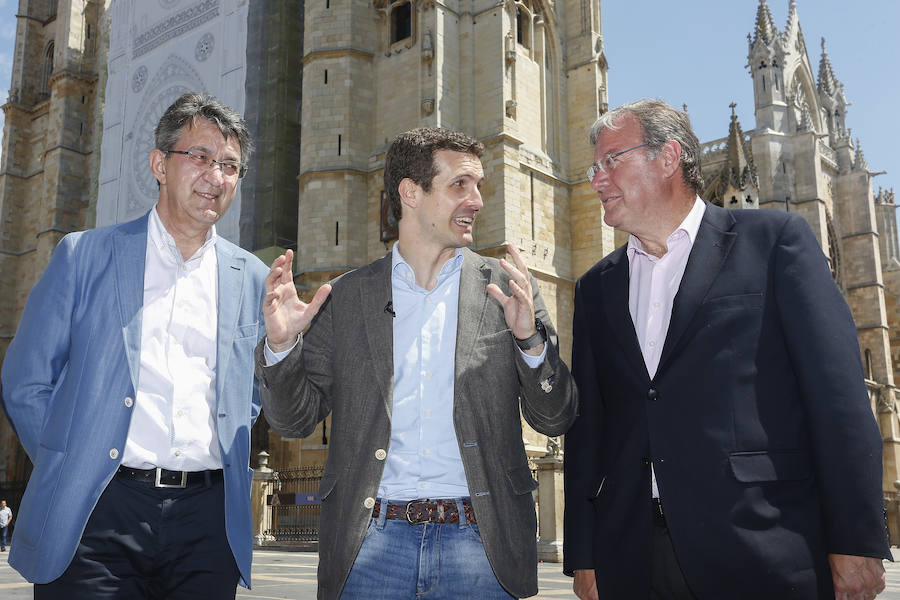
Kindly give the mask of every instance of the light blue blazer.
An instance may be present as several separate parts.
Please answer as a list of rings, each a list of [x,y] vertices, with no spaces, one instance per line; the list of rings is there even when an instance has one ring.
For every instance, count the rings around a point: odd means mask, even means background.
[[[44,273],[31,292],[16,334],[5,356],[2,372],[2,400],[10,420],[34,467],[16,520],[15,541],[8,562],[30,582],[45,583],[58,578],[70,563],[91,512],[119,466],[131,420],[133,400],[138,385],[144,270],[148,219],[148,215],[131,222],[67,235],[58,245]],[[217,318],[216,424],[224,470],[227,536],[242,577],[242,584],[249,586],[252,548],[250,492],[252,471],[249,467],[250,429],[260,410],[257,386],[253,371],[253,348],[265,334],[262,313],[266,267],[257,257],[219,237],[215,242],[218,266],[218,315],[197,315],[197,318]]]

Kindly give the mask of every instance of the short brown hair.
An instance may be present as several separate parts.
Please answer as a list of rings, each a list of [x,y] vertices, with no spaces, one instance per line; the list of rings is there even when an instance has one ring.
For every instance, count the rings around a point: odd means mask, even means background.
[[[434,162],[434,154],[440,150],[449,150],[481,157],[484,151],[483,144],[461,132],[439,128],[418,128],[400,134],[394,138],[387,152],[384,169],[384,184],[392,215],[399,222],[402,215],[402,204],[399,193],[399,183],[405,178],[411,179],[427,192],[437,171]]]

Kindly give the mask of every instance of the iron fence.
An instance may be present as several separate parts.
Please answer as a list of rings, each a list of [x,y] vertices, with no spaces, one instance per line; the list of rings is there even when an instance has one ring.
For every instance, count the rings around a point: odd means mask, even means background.
[[[272,536],[277,543],[297,543],[316,542],[318,537],[320,510],[320,501],[318,490],[324,470],[324,466],[313,466],[274,472],[274,493],[267,495],[267,505],[271,511],[271,528],[265,531],[266,535]]]

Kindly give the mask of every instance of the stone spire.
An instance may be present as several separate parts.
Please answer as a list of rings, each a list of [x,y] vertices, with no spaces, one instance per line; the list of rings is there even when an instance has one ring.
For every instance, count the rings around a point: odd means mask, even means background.
[[[856,150],[854,160],[854,170],[868,170],[868,165],[863,152],[861,146],[859,138],[856,138]]]
[[[789,10],[785,28],[785,32],[784,34],[786,38],[793,34],[795,29],[796,29],[799,34],[799,18],[797,12],[796,1],[791,0],[789,6]]]
[[[750,172],[748,169],[749,163],[744,151],[743,134],[736,112],[736,104],[733,102],[729,105],[732,111],[729,132],[726,143],[727,166],[730,172],[730,177],[733,184],[739,188],[743,188],[745,171]],[[755,171],[752,175],[755,177]]]
[[[819,65],[818,80],[818,88],[821,93],[833,96],[838,91],[841,86],[835,75],[825,48],[825,38],[821,37],[821,47],[822,51]]]
[[[755,28],[752,36],[751,45],[759,41],[766,45],[770,45],[777,38],[778,32],[773,20],[770,10],[765,0],[760,0],[757,13]]]
[[[744,135],[735,110],[736,105],[733,101],[730,106],[732,112],[729,127],[729,133],[726,139],[725,160],[720,171],[713,179],[705,191],[704,198],[716,204],[729,208],[758,208],[759,184],[757,173],[752,159],[752,155],[744,142]]]

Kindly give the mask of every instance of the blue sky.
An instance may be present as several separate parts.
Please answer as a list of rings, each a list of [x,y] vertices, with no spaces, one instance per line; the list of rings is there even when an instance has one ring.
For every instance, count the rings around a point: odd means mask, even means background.
[[[739,119],[745,131],[754,128],[752,85],[747,69],[747,34],[753,30],[759,0],[601,0],[602,25],[609,68],[610,104],[614,106],[643,97],[659,97],[676,106],[686,104],[701,142],[726,136],[728,128],[731,102],[736,102]],[[900,20],[900,1],[896,0],[797,0],[798,13],[815,75],[818,71],[821,36],[826,37],[826,48],[836,76],[843,84],[850,105],[846,120],[854,138],[859,138],[871,171],[889,171],[874,179],[874,186],[900,190],[900,161],[894,148],[900,130],[896,120],[900,101],[900,44],[895,37]],[[5,101],[10,82],[18,0],[0,0],[0,97]],[[787,18],[789,0],[767,0],[776,25],[782,31]]]
[[[753,32],[759,0],[601,0],[602,26],[607,57],[609,64],[609,99],[612,107],[644,97],[658,97],[679,108],[685,103],[701,142],[727,136],[731,111],[728,105],[733,101],[743,130],[755,129],[752,82],[747,67],[747,34]],[[900,45],[895,37],[900,20],[900,0],[797,0],[797,11],[815,77],[821,54],[820,38],[825,36],[826,50],[836,76],[844,85],[845,98],[851,103],[845,121],[854,139],[858,137],[871,171],[889,171],[872,180],[876,193],[879,186],[900,191],[900,162],[895,144],[900,130],[896,121],[900,104]],[[789,0],[766,0],[777,28],[783,32],[787,20]]]
[[[11,66],[13,58],[16,27],[15,15],[18,8],[18,0],[0,0],[0,98],[4,103],[7,98],[11,80]],[[0,125],[2,125],[4,118],[0,111]]]

